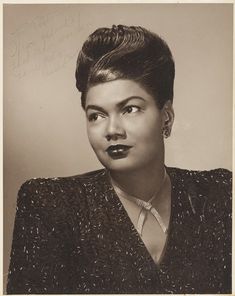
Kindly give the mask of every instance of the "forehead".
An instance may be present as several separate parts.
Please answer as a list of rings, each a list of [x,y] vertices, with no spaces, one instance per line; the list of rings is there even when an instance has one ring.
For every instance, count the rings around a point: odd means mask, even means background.
[[[109,105],[115,105],[126,99],[130,97],[140,97],[147,101],[154,102],[153,97],[148,93],[146,89],[136,82],[131,80],[123,80],[119,79],[121,80],[116,80],[108,82],[98,84],[89,88],[86,98],[86,106],[91,104],[92,105],[104,106]]]

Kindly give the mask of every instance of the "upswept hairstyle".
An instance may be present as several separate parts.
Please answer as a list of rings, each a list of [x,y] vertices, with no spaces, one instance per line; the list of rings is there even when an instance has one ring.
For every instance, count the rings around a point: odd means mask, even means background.
[[[112,28],[100,28],[91,34],[85,42],[78,56],[75,76],[77,89],[81,92],[81,99],[82,107],[85,108],[86,94],[89,88],[97,84],[120,79],[129,79],[139,83],[153,96],[156,101],[157,106],[161,109],[167,100],[173,101],[173,89],[175,72],[174,61],[170,50],[166,42],[157,35],[141,27],[118,25],[113,25]]]

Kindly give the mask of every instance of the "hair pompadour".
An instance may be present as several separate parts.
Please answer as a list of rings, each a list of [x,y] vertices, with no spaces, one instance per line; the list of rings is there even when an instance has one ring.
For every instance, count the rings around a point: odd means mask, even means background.
[[[75,76],[77,89],[81,92],[81,101],[83,108],[85,108],[86,94],[89,88],[97,84],[120,79],[129,79],[139,83],[153,96],[156,101],[158,107],[161,109],[167,100],[173,101],[173,91],[175,71],[174,61],[170,50],[165,41],[156,34],[139,26],[135,26],[113,25],[112,28],[100,28],[93,32],[84,43],[78,56]]]

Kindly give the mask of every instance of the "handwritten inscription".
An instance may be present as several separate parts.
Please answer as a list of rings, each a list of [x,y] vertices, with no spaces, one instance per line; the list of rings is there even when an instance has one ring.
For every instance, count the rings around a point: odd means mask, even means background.
[[[23,24],[13,32],[10,33],[10,41],[9,60],[10,72],[16,77],[21,78],[31,74],[33,72],[38,72],[44,75],[49,75],[59,70],[78,54],[78,42],[80,34],[86,24],[82,22],[80,13],[77,9],[75,10],[71,7],[67,7],[45,15],[35,17],[30,21]]]

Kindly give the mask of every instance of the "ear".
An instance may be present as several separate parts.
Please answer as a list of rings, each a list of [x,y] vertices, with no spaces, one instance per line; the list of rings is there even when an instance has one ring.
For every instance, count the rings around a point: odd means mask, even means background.
[[[169,99],[164,105],[162,109],[161,108],[162,118],[162,126],[163,134],[166,138],[170,135],[171,131],[174,121],[174,111],[172,103]]]

